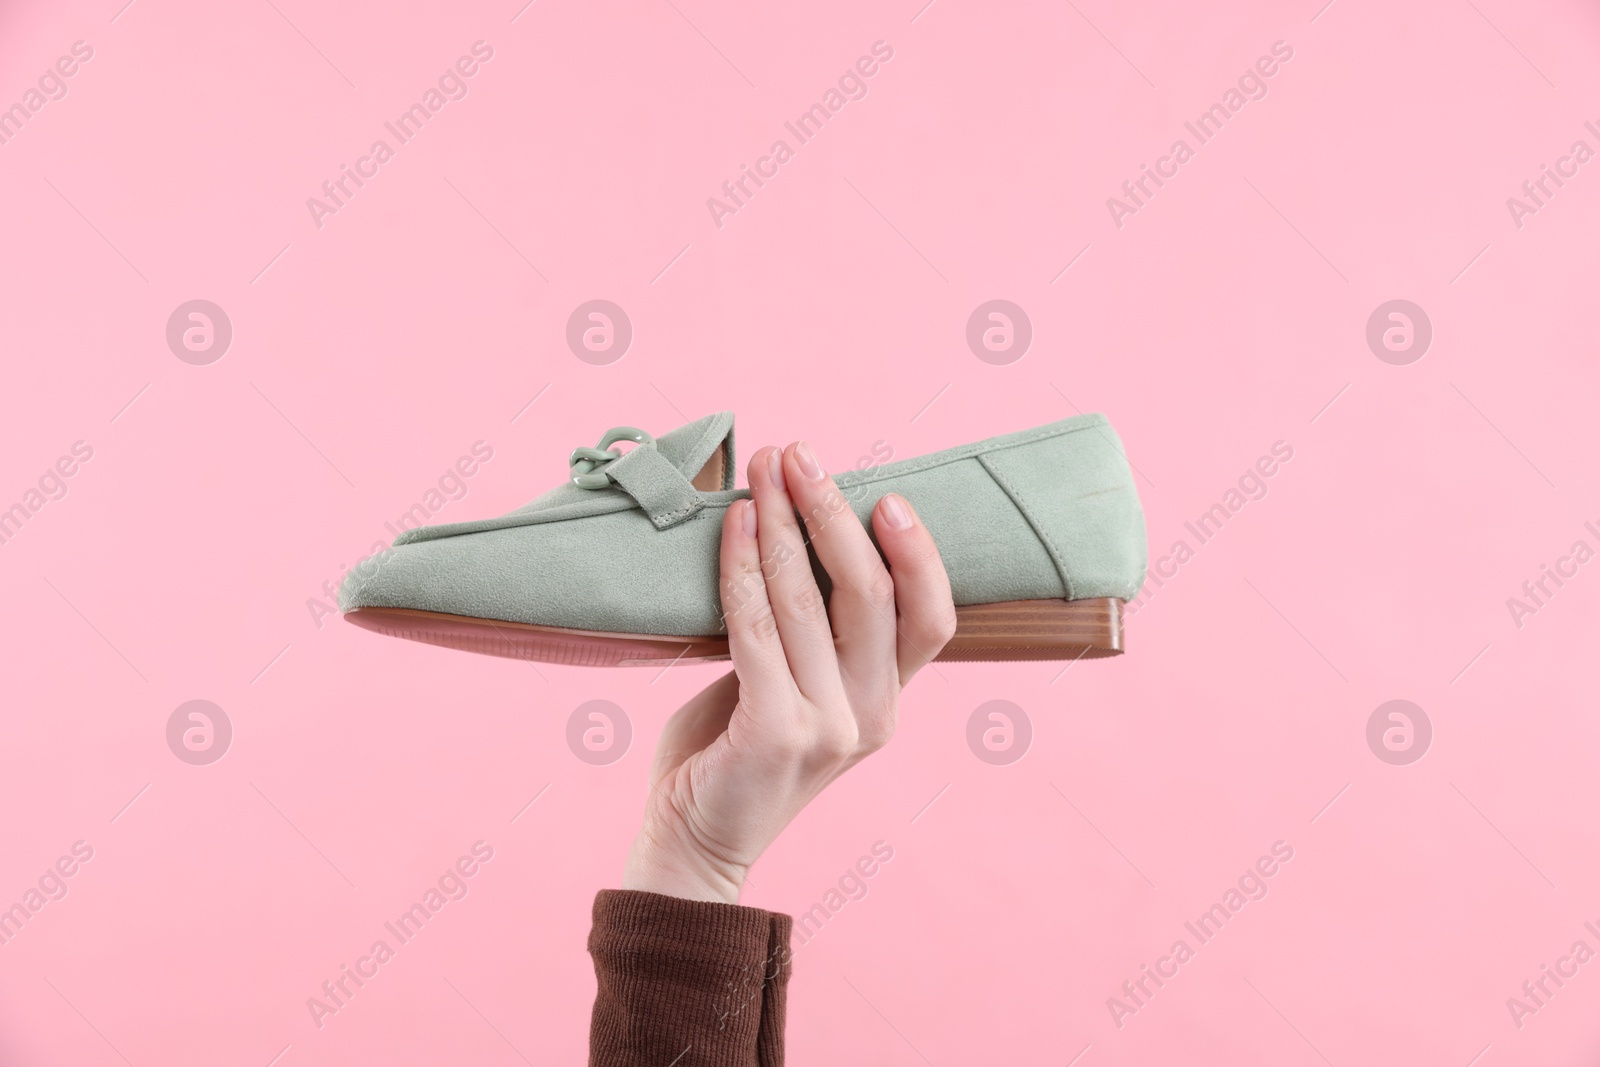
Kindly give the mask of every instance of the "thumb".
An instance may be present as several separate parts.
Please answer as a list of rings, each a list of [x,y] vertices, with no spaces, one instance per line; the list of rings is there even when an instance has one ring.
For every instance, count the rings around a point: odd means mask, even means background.
[[[739,686],[736,673],[730,671],[691,699],[668,719],[658,740],[652,766],[652,780],[658,782],[674,773],[683,762],[711,745],[726,729],[739,697]]]

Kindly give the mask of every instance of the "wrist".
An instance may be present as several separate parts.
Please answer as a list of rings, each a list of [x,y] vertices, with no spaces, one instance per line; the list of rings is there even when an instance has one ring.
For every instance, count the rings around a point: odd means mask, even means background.
[[[630,849],[621,884],[621,889],[648,892],[685,899],[732,904],[738,903],[746,872],[743,866],[714,859],[696,848],[676,843],[665,843],[646,830],[642,830]]]

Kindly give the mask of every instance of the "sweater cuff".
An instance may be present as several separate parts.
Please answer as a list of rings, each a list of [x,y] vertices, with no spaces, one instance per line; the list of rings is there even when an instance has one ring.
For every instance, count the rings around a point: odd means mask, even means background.
[[[789,974],[788,917],[749,907],[691,900],[638,891],[601,890],[595,900],[588,947],[595,960],[597,991],[591,1027],[591,1064],[600,1067],[640,1063],[673,1064],[677,1067],[741,1067],[772,1063],[781,1056],[782,994]],[[767,1024],[777,1023],[777,1034],[762,1034],[764,1017]]]

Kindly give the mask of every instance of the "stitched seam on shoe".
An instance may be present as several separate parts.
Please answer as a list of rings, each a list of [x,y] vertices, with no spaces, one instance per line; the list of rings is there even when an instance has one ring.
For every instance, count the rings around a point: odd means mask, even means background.
[[[695,513],[705,506],[705,501],[697,499],[674,511],[650,516],[652,522],[658,529],[665,528]]]
[[[980,463],[1011,500],[1047,551],[1057,569],[1067,601],[1075,599],[1073,581],[1062,553],[1028,506],[1022,492],[994,466],[985,454],[978,457]]]

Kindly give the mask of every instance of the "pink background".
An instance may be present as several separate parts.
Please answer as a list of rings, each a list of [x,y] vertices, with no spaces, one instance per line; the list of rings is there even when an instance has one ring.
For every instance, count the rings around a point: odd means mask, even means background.
[[[583,1056],[594,977],[584,946],[593,891],[615,885],[643,803],[646,758],[662,719],[722,668],[592,671],[482,658],[379,638],[308,607],[479,439],[495,452],[438,522],[509,511],[564,477],[564,454],[618,423],[662,431],[716,409],[738,410],[740,453],[805,435],[840,470],[885,441],[903,458],[1095,409],[1111,415],[1138,469],[1154,560],[1183,538],[1197,551],[1132,618],[1127,657],[1075,665],[942,665],[912,685],[896,742],[816,801],[758,864],[745,902],[798,915],[880,839],[895,856],[797,955],[788,1039],[794,1063],[1579,1064],[1600,1053],[1600,963],[1590,962],[1519,1029],[1505,1002],[1600,922],[1593,662],[1600,564],[1592,561],[1518,628],[1505,602],[1600,522],[1593,312],[1600,162],[1590,162],[1519,229],[1505,203],[1600,120],[1600,13],[1577,0],[1191,5],[1174,3],[717,5],[703,0],[372,3],[15,0],[0,6],[0,106],[15,102],[79,39],[95,54],[1,150],[1,507],[11,506],[79,439],[94,455],[0,552],[5,624],[0,905],[17,900],[80,839],[95,854],[0,952],[0,1062],[17,1065],[575,1063]],[[469,888],[319,1030],[305,1004],[478,839],[495,850]],[[705,202],[881,39],[895,56],[744,208],[717,228]],[[1136,214],[1115,226],[1105,202],[1281,39],[1294,58]],[[305,203],[481,39],[494,58],[320,230]],[[1120,1029],[1107,1004],[1280,839],[1295,858]],[[592,698],[625,708],[636,737],[618,763],[587,766],[565,744],[567,715]],[[601,297],[625,308],[636,336],[619,363],[582,363],[563,340],[574,307]],[[197,297],[225,308],[235,336],[220,362],[181,363],[163,337],[172,309]],[[1017,363],[982,363],[963,340],[972,309],[998,297],[1025,308],[1035,339]],[[999,698],[1026,709],[1033,748],[1008,767],[981,763],[964,741],[971,710]],[[236,734],[220,762],[192,767],[166,747],[167,718],[192,698],[222,706]],[[1425,308],[1435,337],[1421,361],[1395,367],[1367,348],[1367,317],[1392,298]],[[1435,736],[1419,763],[1388,765],[1365,742],[1372,710],[1400,697],[1424,708]],[[1295,456],[1207,545],[1184,530],[1280,440]]]

